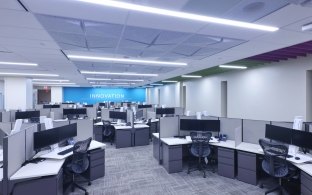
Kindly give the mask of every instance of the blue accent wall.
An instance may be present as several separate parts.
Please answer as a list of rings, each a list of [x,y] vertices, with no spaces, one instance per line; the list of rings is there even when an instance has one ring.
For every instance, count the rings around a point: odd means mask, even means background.
[[[89,104],[93,104],[99,102],[107,101],[118,102],[127,101],[134,102],[132,101],[139,102],[145,102],[146,100],[146,93],[145,89],[139,88],[141,89],[127,88],[101,88],[81,87],[64,87],[63,90],[63,100],[64,102],[68,101],[77,102],[83,103],[81,102],[86,102]]]

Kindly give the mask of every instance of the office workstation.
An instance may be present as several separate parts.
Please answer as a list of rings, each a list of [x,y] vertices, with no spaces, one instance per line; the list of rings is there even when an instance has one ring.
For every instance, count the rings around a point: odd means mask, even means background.
[[[1,0],[0,9],[0,195],[17,194],[169,194],[273,194],[278,193],[296,195],[312,194],[312,65],[312,0],[284,0],[264,1],[237,0],[227,1],[183,0],[162,1],[156,0],[135,1],[119,0],[74,0],[70,1],[50,0]],[[76,170],[77,161],[82,162]]]

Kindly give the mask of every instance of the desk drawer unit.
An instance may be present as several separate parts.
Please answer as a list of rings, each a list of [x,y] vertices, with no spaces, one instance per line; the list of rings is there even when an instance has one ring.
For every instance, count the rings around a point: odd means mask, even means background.
[[[94,137],[95,140],[101,142],[103,141],[103,133],[102,126],[98,126],[94,125],[93,131]]]
[[[181,172],[182,170],[182,145],[172,146],[166,145],[168,144],[163,144],[163,165],[167,171],[168,173],[172,173]]]
[[[218,174],[225,177],[232,178],[232,179],[235,178],[235,151],[236,150],[219,147],[218,150]]]
[[[312,193],[312,176],[309,176],[309,175],[302,171],[301,172],[301,195],[311,195]]]
[[[135,135],[134,146],[138,146],[149,145],[149,128],[137,128],[139,129],[135,129]]]
[[[89,169],[87,173],[89,175],[86,177],[90,178],[91,181],[102,177],[105,175],[105,150],[103,149],[99,149],[97,150],[93,150],[89,152],[89,159],[90,163],[89,165]]]
[[[251,153],[239,151],[237,153],[237,167],[238,165],[237,174],[237,179],[246,183],[252,184],[253,185],[257,185],[257,155]]]
[[[153,155],[156,160],[160,161],[162,156],[163,155],[159,152],[163,151],[160,149],[160,142],[159,138],[153,136]]]
[[[131,147],[132,145],[132,129],[119,129],[114,132],[116,132],[115,135],[115,140],[116,148],[118,148]]]

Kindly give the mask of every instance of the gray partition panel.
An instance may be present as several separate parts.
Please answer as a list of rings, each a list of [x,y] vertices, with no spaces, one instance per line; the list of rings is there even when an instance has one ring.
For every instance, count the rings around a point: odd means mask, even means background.
[[[15,116],[16,110],[11,110],[10,113],[10,122],[14,122],[15,120]]]
[[[56,121],[58,122],[54,121],[53,122],[53,128],[67,125],[69,124],[69,121]]]
[[[0,129],[0,148],[3,148],[3,138],[7,136],[7,133],[5,132]]]
[[[36,106],[35,104],[35,109],[40,110],[38,109],[43,109],[43,104],[37,104]]]
[[[147,116],[144,118],[149,119],[156,119],[156,112],[151,111],[147,111]]]
[[[196,118],[195,114],[194,116],[179,116],[180,119],[196,119]]]
[[[93,121],[88,119],[84,119],[82,120],[72,120],[71,119],[70,124],[77,123],[77,135],[74,139],[75,141],[79,141],[87,139],[90,137],[94,138],[93,137]]]
[[[2,113],[2,122],[11,122],[11,115],[10,117],[11,112],[7,111],[3,112]]]
[[[270,124],[270,121],[251,120],[243,119],[243,142],[244,142],[256,144],[260,143],[257,141],[262,138],[265,138],[265,128],[266,124]]]
[[[272,121],[271,124],[277,126],[283,127],[290,128],[292,129],[293,127],[293,122],[278,122]]]
[[[49,108],[44,108],[46,109],[42,109],[38,110],[40,111],[40,116],[45,116],[50,117],[50,115],[51,109]]]
[[[112,110],[103,108],[102,110],[101,108],[101,120],[110,120],[109,115],[109,111],[113,111]]]
[[[4,155],[4,166],[7,170],[5,174],[7,174],[6,176],[9,178],[20,168],[25,161],[25,131],[23,130],[21,131],[16,133],[5,138],[4,141],[4,149],[3,147]]]
[[[87,115],[89,119],[95,119],[97,116],[97,111],[96,107],[87,107]]]
[[[233,140],[235,140],[235,131],[242,131],[242,119],[226,118],[221,117],[219,118],[220,122],[220,133],[222,134],[226,134],[228,139]],[[237,129],[239,130],[236,130]]]
[[[35,154],[34,145],[33,146],[34,142],[34,133],[38,131],[38,124],[33,124],[33,125],[28,127],[28,128],[25,129],[25,156],[26,160],[28,160],[32,158]]]
[[[175,107],[175,115],[179,115],[180,116],[184,115],[184,108],[180,107]]]
[[[11,131],[13,128],[13,124],[10,122],[3,122],[1,123],[0,124],[0,129],[8,135],[9,135]]]
[[[179,117],[162,117],[164,118],[160,118],[160,130],[159,134],[160,138],[171,137],[179,135]]]
[[[202,120],[218,120],[219,118],[220,117],[212,116],[202,116],[202,118],[201,116]]]

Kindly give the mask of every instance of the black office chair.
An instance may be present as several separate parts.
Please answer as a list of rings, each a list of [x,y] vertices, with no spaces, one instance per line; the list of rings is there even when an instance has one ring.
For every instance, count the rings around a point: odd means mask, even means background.
[[[106,138],[109,142],[110,140],[111,145],[113,144],[115,135],[115,127],[112,125],[111,125],[110,121],[103,121],[103,128],[102,126],[103,130],[102,128],[103,132],[103,140],[106,140]]]
[[[77,184],[77,182],[75,180],[75,176],[78,175],[82,176],[82,175],[89,167],[89,163],[88,154],[87,152],[91,142],[92,138],[91,137],[83,141],[76,142],[74,146],[73,147],[73,154],[71,162],[66,166],[66,172],[70,174],[71,174],[72,178],[71,184],[70,182],[72,192],[74,192],[75,188],[76,187],[80,189],[85,192],[86,195],[88,194],[87,190],[81,186]],[[91,185],[91,183],[89,179],[88,185]]]
[[[204,179],[206,177],[206,173],[205,169],[207,169],[207,167],[205,161],[203,161],[204,159],[209,157],[211,153],[211,149],[209,145],[209,141],[212,135],[211,132],[190,132],[191,140],[192,138],[192,143],[190,147],[189,148],[189,152],[194,156],[198,158],[197,166],[196,169],[192,170],[191,169],[191,160],[189,157],[188,164],[188,169],[187,173],[189,174],[192,171],[198,170],[203,171],[203,175]]]
[[[285,194],[285,190],[282,186],[281,183],[282,179],[288,179],[295,176],[296,175],[295,171],[291,170],[286,159],[288,152],[288,147],[282,144],[272,143],[267,141],[263,139],[259,139],[259,143],[262,148],[264,152],[264,158],[262,162],[262,169],[269,175],[279,180],[279,183],[271,189],[265,192],[265,194],[267,194],[273,192],[277,190],[283,194]],[[263,186],[263,184],[260,184],[261,189]]]

